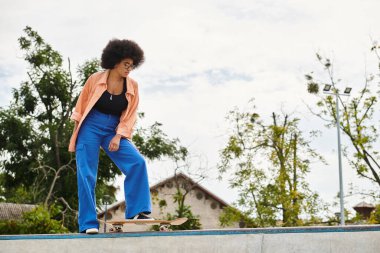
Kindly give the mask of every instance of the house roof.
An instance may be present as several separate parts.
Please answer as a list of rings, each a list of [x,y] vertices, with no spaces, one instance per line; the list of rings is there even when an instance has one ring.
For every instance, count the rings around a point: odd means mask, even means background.
[[[367,203],[363,201],[363,202],[358,203],[358,204],[353,207],[354,209],[357,208],[373,208],[373,209],[375,208],[374,205]]]
[[[175,177],[180,178],[182,177],[185,180],[191,183],[194,187],[195,188],[197,188],[201,190],[214,199],[224,206],[229,206],[229,204],[202,186],[198,183],[197,183],[189,177],[186,175],[182,173],[178,173],[180,174],[175,175],[160,182],[156,184],[149,189],[154,190],[155,190],[159,187],[163,186],[167,183],[173,180]]]
[[[189,182],[193,187],[195,189],[197,188],[215,200],[221,205],[225,207],[225,206],[229,206],[229,204],[202,186],[198,183],[197,183],[188,176],[182,173],[180,173],[173,176],[163,180],[154,185],[150,187],[150,191],[153,191],[158,189],[158,188],[163,186],[169,182],[175,179],[175,177],[184,179],[185,180]],[[125,205],[125,200],[118,202],[111,205],[107,208],[109,212],[110,211],[114,209],[116,209],[121,205]],[[106,210],[102,210],[102,211],[98,213],[98,217],[104,214]]]
[[[32,209],[36,207],[36,205],[25,204],[7,203],[0,203],[0,220],[18,220],[22,218],[22,214],[25,212],[31,211]]]

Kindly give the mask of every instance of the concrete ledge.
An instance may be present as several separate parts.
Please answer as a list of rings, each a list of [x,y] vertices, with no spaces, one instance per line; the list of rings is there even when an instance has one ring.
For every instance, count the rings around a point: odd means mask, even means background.
[[[189,230],[183,231],[161,232],[152,232],[148,231],[140,232],[110,233],[102,233],[94,235],[89,235],[76,233],[64,234],[52,234],[30,235],[0,235],[0,240],[31,240],[54,239],[78,239],[109,238],[138,237],[165,236],[188,236],[211,235],[231,235],[254,234],[275,234],[298,233],[329,233],[360,232],[380,231],[380,225],[362,225],[358,226],[347,226],[342,227],[340,226],[302,227],[258,228],[236,229],[201,230]]]
[[[6,235],[0,236],[0,252],[29,252],[33,253],[54,252],[112,252],[154,252],[158,250],[168,252],[178,252],[182,253],[191,252],[258,252],[262,253],[285,252],[308,252],[349,253],[358,252],[365,253],[380,252],[380,226],[347,226],[343,227],[312,227],[278,228],[238,229],[160,232],[139,232],[113,233],[92,235],[78,234],[32,235]]]

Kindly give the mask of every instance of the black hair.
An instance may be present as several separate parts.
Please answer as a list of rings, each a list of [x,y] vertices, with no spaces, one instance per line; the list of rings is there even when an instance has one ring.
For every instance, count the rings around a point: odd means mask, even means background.
[[[139,67],[145,60],[143,51],[137,43],[131,40],[127,40],[111,39],[103,50],[101,58],[101,67],[105,69],[113,69],[115,66],[117,64],[127,57],[133,60],[133,64],[135,68]]]

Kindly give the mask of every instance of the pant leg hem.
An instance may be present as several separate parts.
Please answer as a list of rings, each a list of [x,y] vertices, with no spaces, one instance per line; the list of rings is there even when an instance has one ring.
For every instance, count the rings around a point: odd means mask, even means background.
[[[85,226],[84,228],[80,228],[79,231],[81,233],[85,233],[87,229],[93,228],[97,228],[99,231],[99,225],[95,226]]]
[[[132,215],[130,215],[130,214],[126,212],[125,214],[125,218],[128,219],[135,216],[140,213],[152,214],[151,213],[151,209],[149,208],[141,208],[141,211],[136,212]]]

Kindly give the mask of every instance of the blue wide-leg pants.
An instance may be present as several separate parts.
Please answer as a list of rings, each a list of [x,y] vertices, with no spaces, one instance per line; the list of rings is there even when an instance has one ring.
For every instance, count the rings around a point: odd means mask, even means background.
[[[125,138],[121,138],[118,150],[112,152],[108,150],[109,143],[116,134],[116,128],[119,123],[119,117],[115,115],[105,114],[93,108],[83,122],[78,134],[76,146],[77,180],[78,186],[79,208],[79,215],[78,220],[80,233],[90,228],[99,228],[99,224],[97,220],[95,190],[99,158],[100,146],[121,171],[125,175],[124,186],[124,191],[126,203],[125,217],[130,218],[141,212],[147,213],[151,213],[151,202],[146,163],[143,157],[131,142]]]

